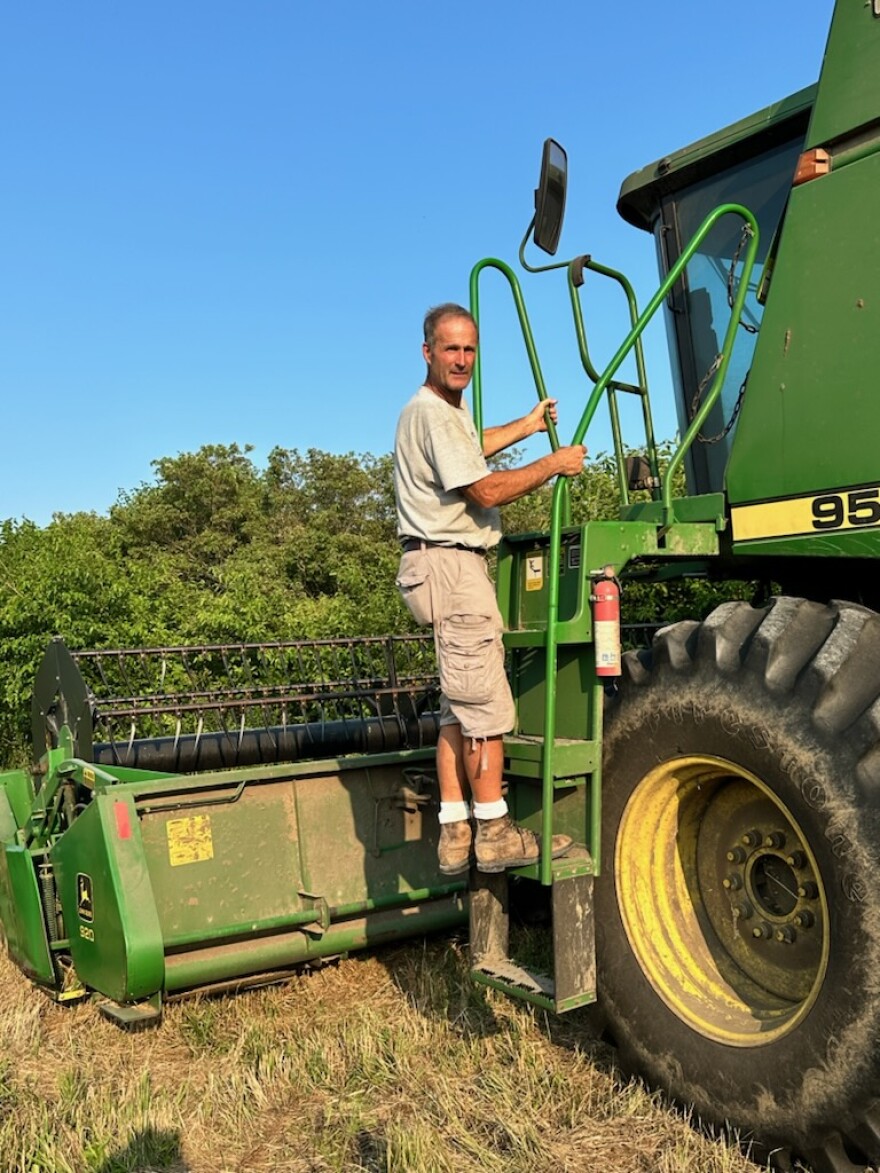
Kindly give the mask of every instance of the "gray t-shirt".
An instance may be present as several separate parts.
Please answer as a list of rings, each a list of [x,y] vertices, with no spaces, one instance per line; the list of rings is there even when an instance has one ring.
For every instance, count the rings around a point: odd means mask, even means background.
[[[458,543],[474,547],[492,547],[501,537],[500,514],[498,508],[483,508],[468,501],[460,489],[486,476],[489,472],[471,416],[465,403],[456,409],[427,387],[423,385],[403,409],[397,427],[394,456],[394,478],[399,534],[445,544]]]

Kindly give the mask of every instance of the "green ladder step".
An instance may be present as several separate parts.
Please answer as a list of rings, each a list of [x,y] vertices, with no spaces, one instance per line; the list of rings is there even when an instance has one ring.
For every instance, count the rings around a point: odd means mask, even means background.
[[[573,844],[564,856],[551,861],[551,884],[576,876],[593,876],[595,872],[593,860],[587,848],[580,844]],[[525,879],[540,881],[540,862],[520,867],[508,869],[508,873]]]
[[[565,738],[555,738],[553,752],[553,771],[554,785],[560,780],[582,779],[595,771],[601,761],[601,746],[597,741]],[[518,735],[504,738],[505,771],[520,776],[542,779],[543,773],[544,739],[539,736]]]
[[[509,956],[509,873],[485,874],[473,869],[470,876],[470,943],[472,980],[557,1013],[562,1013],[593,1002],[596,997],[596,976],[592,862],[585,847],[577,844],[571,851],[572,859],[553,860],[552,905],[553,975],[549,975],[524,966]],[[528,869],[517,869],[518,876]]]
[[[547,642],[546,633],[546,626],[536,627],[508,628],[504,630],[503,636],[505,647],[513,649],[519,647],[536,648],[545,647]],[[592,646],[593,641],[584,639],[583,622],[574,621],[560,624],[557,633],[557,645],[566,647],[577,646]]]

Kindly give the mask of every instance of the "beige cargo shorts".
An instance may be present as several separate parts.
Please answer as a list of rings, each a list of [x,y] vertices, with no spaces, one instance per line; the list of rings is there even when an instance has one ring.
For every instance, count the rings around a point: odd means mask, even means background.
[[[446,547],[430,547],[403,553],[396,582],[405,603],[418,624],[433,626],[441,688],[440,725],[460,724],[464,737],[482,739],[508,733],[515,724],[515,708],[504,665],[503,626],[484,555]]]

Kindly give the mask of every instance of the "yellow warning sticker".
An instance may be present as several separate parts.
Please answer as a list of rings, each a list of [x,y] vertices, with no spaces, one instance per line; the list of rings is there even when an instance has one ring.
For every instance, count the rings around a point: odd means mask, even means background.
[[[542,589],[544,580],[543,571],[543,555],[539,554],[537,555],[527,556],[525,560],[525,587],[526,591],[538,591]]]
[[[169,820],[166,825],[169,856],[169,862],[172,867],[213,859],[213,845],[210,818],[207,814],[189,817]]]

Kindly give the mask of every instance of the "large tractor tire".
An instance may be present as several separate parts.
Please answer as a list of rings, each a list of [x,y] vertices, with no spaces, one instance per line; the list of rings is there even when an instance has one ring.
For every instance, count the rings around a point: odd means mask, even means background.
[[[737,602],[720,607],[704,623],[683,622],[659,631],[651,651],[627,654],[619,697],[607,712],[602,867],[596,893],[600,997],[624,1067],[689,1106],[709,1125],[732,1129],[761,1158],[785,1169],[807,1165],[819,1173],[852,1173],[880,1161],[880,871],[880,616],[861,607],[781,598],[762,610]]]

